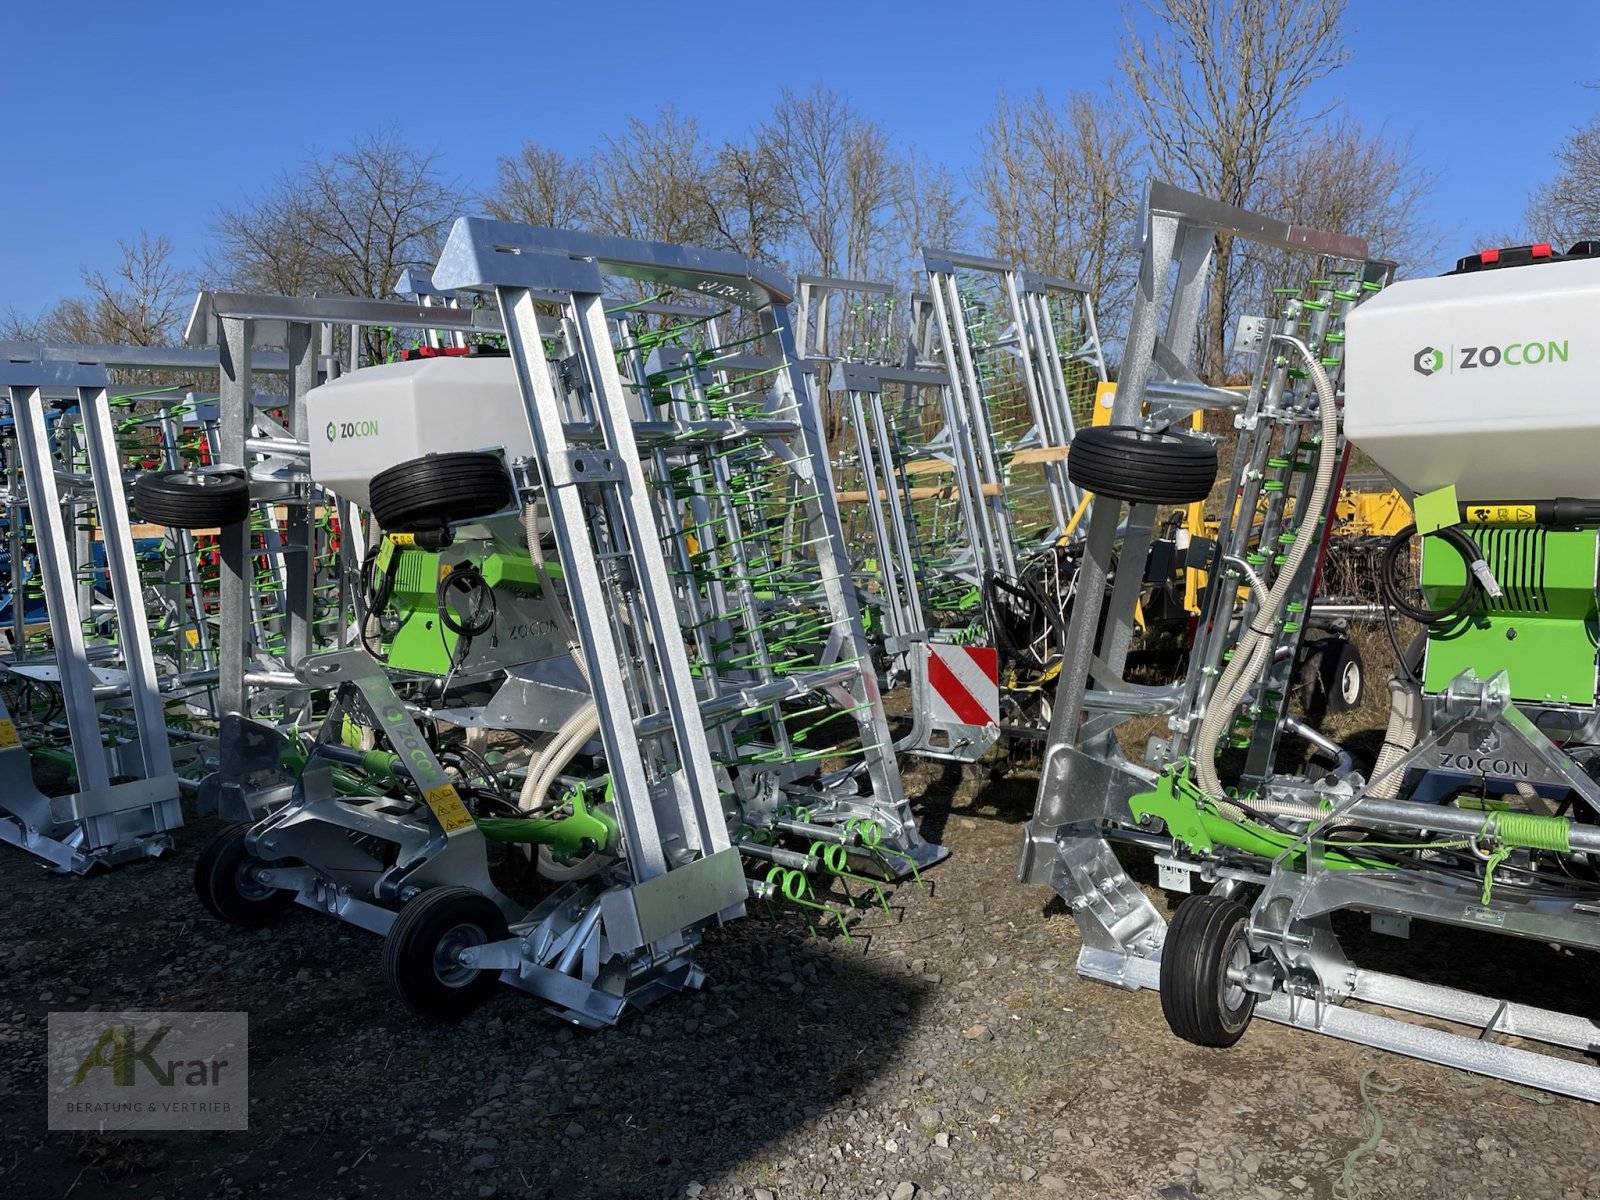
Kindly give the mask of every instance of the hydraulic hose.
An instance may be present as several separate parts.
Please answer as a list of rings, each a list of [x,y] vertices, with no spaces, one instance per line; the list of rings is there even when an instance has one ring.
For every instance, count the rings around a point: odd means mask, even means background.
[[[550,787],[578,749],[599,731],[598,709],[592,699],[565,721],[551,742],[531,761],[518,803],[525,812],[542,807]],[[556,619],[566,637],[569,651],[582,677],[588,682],[587,668],[575,628],[565,607],[556,598],[544,554],[539,527],[539,502],[533,499],[523,508],[523,520],[530,556]]]
[[[519,795],[518,806],[526,813],[543,807],[550,788],[580,748],[598,733],[600,723],[596,704],[590,699],[564,723],[549,744],[530,762],[527,777]]]
[[[1476,605],[1485,593],[1498,596],[1499,592],[1476,541],[1458,525],[1444,528],[1430,534],[1447,543],[1459,553],[1466,567],[1466,581],[1459,595],[1449,605],[1435,609],[1414,604],[1406,597],[1404,584],[1398,577],[1399,562],[1418,530],[1414,523],[1392,535],[1385,549],[1380,566],[1380,583],[1384,602],[1423,626],[1447,622]]]
[[[518,798],[518,806],[526,813],[544,808],[550,789],[577,752],[599,732],[600,720],[596,703],[591,698],[565,722],[547,747],[530,762],[527,775]],[[589,682],[587,666],[575,627],[565,607],[556,597],[544,554],[539,524],[539,502],[533,499],[523,508],[523,520],[530,556],[557,621],[566,637],[570,654],[582,677]],[[538,852],[540,873],[550,879],[574,879],[588,877],[602,868],[607,859],[600,855],[591,855],[570,864],[558,862],[546,847],[540,846]]]
[[[1318,534],[1318,516],[1325,510],[1337,466],[1338,422],[1335,387],[1317,355],[1298,339],[1277,335],[1300,352],[1319,403],[1321,439],[1312,490],[1300,514],[1300,527],[1271,588],[1258,607],[1215,689],[1197,735],[1195,754],[1195,781],[1207,795],[1219,800],[1218,809],[1231,817],[1243,816],[1242,811],[1220,800],[1224,793],[1215,765],[1217,747],[1245,694],[1259,681],[1272,658],[1275,640],[1275,625]],[[1294,803],[1293,807],[1317,813],[1315,805]]]
[[[518,807],[527,814],[543,809],[550,789],[576,753],[598,732],[600,723],[596,704],[591,699],[569,718],[549,745],[530,763],[527,776],[518,800]],[[541,845],[536,850],[539,874],[548,880],[561,881],[587,878],[599,872],[610,859],[598,853],[565,862],[558,860],[548,846]]]
[[[1427,636],[1419,632],[1413,640],[1397,670],[1390,678],[1389,687],[1391,698],[1390,712],[1381,750],[1374,766],[1369,795],[1384,799],[1393,799],[1398,795],[1404,772],[1393,770],[1394,766],[1414,748],[1418,734],[1417,719],[1420,709],[1421,691],[1416,675],[1416,665],[1420,663]]]

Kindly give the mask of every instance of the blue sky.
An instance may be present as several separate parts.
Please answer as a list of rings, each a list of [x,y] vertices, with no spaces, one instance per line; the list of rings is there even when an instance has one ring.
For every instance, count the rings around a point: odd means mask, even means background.
[[[496,160],[529,137],[579,153],[630,113],[648,114],[665,102],[697,116],[709,138],[737,135],[767,112],[783,87],[826,83],[908,143],[959,171],[974,161],[978,134],[1001,88],[1019,95],[1041,86],[1054,98],[1112,80],[1122,18],[1116,0],[891,3],[875,0],[728,5],[327,3],[200,4],[182,0],[146,5],[13,0],[5,17],[6,65],[0,76],[0,111],[8,116],[0,206],[0,310],[36,311],[79,289],[80,269],[113,261],[117,239],[145,230],[170,237],[187,266],[200,262],[217,208],[237,201],[313,150],[337,148],[364,131],[392,125],[416,143],[442,148],[446,170],[471,186],[487,186]],[[1592,0],[1350,0],[1349,63],[1311,99],[1339,100],[1367,126],[1413,137],[1419,159],[1440,177],[1430,206],[1452,259],[1489,231],[1517,229],[1530,188],[1551,174],[1555,147],[1600,109],[1600,59],[1600,4]]]

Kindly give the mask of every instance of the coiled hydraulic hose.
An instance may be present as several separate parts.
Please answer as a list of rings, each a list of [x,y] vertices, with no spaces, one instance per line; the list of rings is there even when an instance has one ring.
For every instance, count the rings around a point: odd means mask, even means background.
[[[1449,605],[1435,609],[1415,604],[1408,599],[1398,570],[1402,555],[1408,552],[1411,539],[1417,535],[1417,526],[1413,523],[1393,535],[1385,548],[1380,567],[1380,585],[1385,602],[1414,621],[1424,625],[1432,625],[1447,622],[1475,606],[1486,592],[1483,579],[1488,573],[1481,549],[1471,536],[1457,525],[1441,529],[1431,535],[1447,543],[1459,553],[1466,567],[1466,581],[1459,595]]]

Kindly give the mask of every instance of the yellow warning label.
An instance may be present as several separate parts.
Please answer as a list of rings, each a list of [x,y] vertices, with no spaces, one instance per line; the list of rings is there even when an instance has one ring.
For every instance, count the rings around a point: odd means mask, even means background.
[[[375,563],[375,569],[378,574],[382,574],[388,570],[396,551],[396,542],[391,538],[386,536],[381,541]]]
[[[453,785],[447,783],[424,792],[424,801],[447,834],[473,824],[473,820]]]
[[[13,722],[8,719],[0,719],[0,750],[16,748],[21,744]]]
[[[191,649],[197,648],[199,644],[199,631],[193,628],[184,630],[187,643]]]
[[[1468,525],[1491,526],[1507,525],[1514,526],[1533,525],[1536,521],[1534,505],[1512,505],[1468,504],[1466,508],[1466,520]]]

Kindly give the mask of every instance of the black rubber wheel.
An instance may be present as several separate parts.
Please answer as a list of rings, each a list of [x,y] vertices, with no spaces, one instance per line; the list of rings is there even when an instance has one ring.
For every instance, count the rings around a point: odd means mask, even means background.
[[[1160,963],[1160,996],[1163,1013],[1172,1031],[1184,1040],[1207,1047],[1229,1047],[1237,1042],[1252,1019],[1257,996],[1227,976],[1229,971],[1248,968],[1252,956],[1244,933],[1250,911],[1234,900],[1212,895],[1188,896],[1180,905],[1168,929]]]
[[[1191,503],[1207,499],[1218,475],[1216,446],[1200,437],[1170,432],[1149,433],[1130,426],[1104,426],[1081,429],[1073,439],[1067,459],[1068,477],[1077,485],[1096,494],[1134,503]]]
[[[242,823],[227,827],[205,847],[196,863],[194,879],[196,893],[207,910],[220,919],[243,927],[260,927],[269,924],[294,903],[295,891],[262,884],[253,877],[254,869],[264,866],[278,866],[282,863],[261,860],[250,854],[244,839],[253,825]]]
[[[454,957],[463,948],[503,940],[509,936],[506,919],[496,904],[477,891],[462,887],[443,887],[426,890],[403,907],[384,941],[382,964],[385,981],[411,1009],[427,1017],[458,1021],[471,1013],[495,988],[501,971],[462,967]]]
[[[390,532],[418,532],[442,528],[450,523],[468,521],[510,508],[515,498],[512,482],[501,459],[494,455],[474,452],[448,452],[410,460],[373,475],[370,485],[370,508],[382,528]]]
[[[140,521],[182,529],[201,529],[230,525],[246,520],[250,514],[249,481],[242,471],[206,471],[176,470],[142,474],[134,484],[132,509]]]
[[[1359,708],[1364,695],[1364,663],[1359,648],[1352,642],[1343,638],[1329,638],[1320,643],[1318,657],[1318,683],[1326,704],[1325,711],[1330,714],[1343,714]]]

